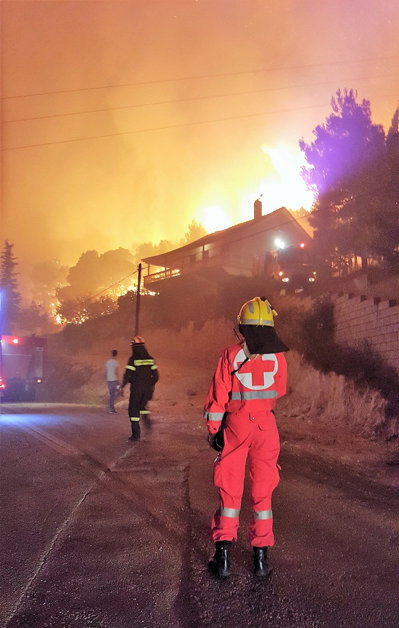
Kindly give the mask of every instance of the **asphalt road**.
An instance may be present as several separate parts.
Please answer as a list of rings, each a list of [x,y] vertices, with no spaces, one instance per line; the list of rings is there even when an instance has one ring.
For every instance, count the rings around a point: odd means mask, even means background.
[[[209,520],[218,500],[212,484],[213,451],[209,450],[196,401],[184,405],[155,403],[151,426],[142,425],[143,440],[131,444],[127,439],[129,428],[125,411],[110,416],[103,409],[84,406],[2,406],[0,419],[2,484],[1,524],[2,578],[0,625],[5,628],[28,627],[114,628],[157,627],[322,627],[397,628],[399,624],[399,516],[397,491],[360,477],[349,469],[283,448],[281,482],[275,494],[273,506],[277,544],[269,554],[275,571],[267,582],[254,580],[251,571],[251,554],[246,541],[246,527],[249,519],[248,502],[244,499],[239,541],[234,546],[231,578],[221,582],[208,574],[206,566],[213,549],[209,534]]]

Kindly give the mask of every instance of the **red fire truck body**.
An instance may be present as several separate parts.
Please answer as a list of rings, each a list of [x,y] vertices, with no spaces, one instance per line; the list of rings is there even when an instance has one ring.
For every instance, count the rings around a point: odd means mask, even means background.
[[[316,275],[314,257],[311,246],[304,243],[283,246],[270,254],[270,259],[267,268],[267,272],[279,283],[286,293],[293,293],[308,292],[316,281]]]
[[[2,401],[31,401],[35,399],[37,389],[44,382],[45,376],[47,352],[47,339],[34,336],[20,336],[2,335],[0,338],[0,397]]]

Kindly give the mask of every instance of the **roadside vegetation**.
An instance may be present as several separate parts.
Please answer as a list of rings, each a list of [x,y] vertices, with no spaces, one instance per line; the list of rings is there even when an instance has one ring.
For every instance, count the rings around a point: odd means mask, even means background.
[[[284,403],[284,410],[288,416],[302,416],[319,427],[324,424],[368,438],[395,441],[399,435],[398,413],[394,411],[389,399],[391,391],[393,399],[395,389],[386,388],[386,394],[379,390],[372,372],[368,372],[370,358],[362,364],[357,363],[357,378],[334,371],[332,363],[317,366],[312,351],[322,345],[320,338],[312,334],[306,339],[305,333],[287,355],[289,366],[289,393]],[[53,338],[50,353],[58,359],[52,359],[52,379],[55,383],[52,394],[60,395],[62,400],[78,401],[90,403],[102,403],[105,392],[103,377],[103,363],[112,347],[119,348],[121,366],[129,354],[130,334],[121,332],[126,327],[108,322],[108,331],[104,330],[104,318],[98,320],[97,330],[93,320],[86,331],[82,325],[71,327]],[[200,326],[191,321],[180,329],[143,327],[141,333],[147,338],[149,349],[170,372],[162,375],[170,381],[185,377],[181,383],[184,395],[193,390],[201,403],[221,351],[224,347],[237,341],[231,320],[221,317],[206,322]],[[276,327],[283,338],[287,340],[284,330],[288,325],[285,317]],[[314,313],[310,312],[307,317],[303,317],[305,330]],[[323,345],[325,356],[331,349],[331,345]],[[86,339],[84,346],[80,345],[80,338]],[[343,367],[338,358],[337,365]],[[296,325],[300,316],[297,312]]]

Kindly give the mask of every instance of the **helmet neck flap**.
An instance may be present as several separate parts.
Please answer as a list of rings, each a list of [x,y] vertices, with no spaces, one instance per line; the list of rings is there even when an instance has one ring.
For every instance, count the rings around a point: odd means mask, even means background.
[[[251,354],[259,354],[274,353],[287,352],[289,349],[276,334],[274,327],[249,325],[239,325],[239,331],[243,336]]]

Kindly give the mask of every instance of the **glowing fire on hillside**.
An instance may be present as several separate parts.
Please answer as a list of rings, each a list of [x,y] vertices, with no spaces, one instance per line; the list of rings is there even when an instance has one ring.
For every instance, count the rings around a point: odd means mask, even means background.
[[[85,323],[87,320],[108,315],[117,310],[118,306],[118,298],[122,297],[130,293],[132,296],[137,295],[137,285],[128,284],[123,286],[114,287],[104,291],[100,295],[77,299],[69,303],[62,305],[60,302],[51,304],[50,316],[54,323],[58,325],[75,324],[79,325]],[[159,293],[145,288],[141,286],[140,291],[140,295],[145,296],[154,296]]]
[[[259,180],[257,185],[243,192],[240,197],[237,210],[234,217],[232,209],[233,198],[228,197],[228,190],[225,197],[217,203],[206,206],[197,211],[195,218],[209,233],[225,229],[235,224],[249,220],[253,217],[253,204],[255,199],[262,196],[263,214],[269,213],[283,206],[292,210],[304,209],[310,210],[314,202],[314,193],[308,190],[300,174],[304,161],[303,156],[299,149],[297,151],[281,146],[272,148],[264,145],[260,148],[263,155],[267,156],[269,163],[265,171],[274,170],[274,174]],[[243,191],[246,185],[242,185]]]

